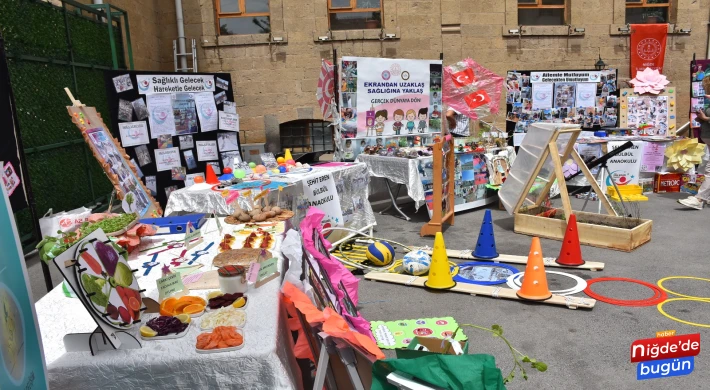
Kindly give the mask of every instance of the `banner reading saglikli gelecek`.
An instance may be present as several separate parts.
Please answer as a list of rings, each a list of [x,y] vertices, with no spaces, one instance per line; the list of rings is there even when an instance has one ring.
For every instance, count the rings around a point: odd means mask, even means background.
[[[631,78],[635,77],[637,72],[642,71],[647,68],[656,69],[662,74],[663,69],[667,36],[668,24],[630,24],[631,34],[631,41],[630,48],[631,59],[630,63],[631,67]]]

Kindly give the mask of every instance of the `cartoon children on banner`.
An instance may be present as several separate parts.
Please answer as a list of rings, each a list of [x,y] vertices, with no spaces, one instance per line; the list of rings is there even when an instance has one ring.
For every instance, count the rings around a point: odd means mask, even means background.
[[[403,126],[402,120],[404,119],[404,111],[401,109],[396,109],[393,114],[395,122],[393,125],[393,131],[394,129],[396,135],[400,135],[400,132]]]
[[[425,107],[419,110],[418,114],[419,122],[418,127],[418,131],[419,133],[423,133],[426,131],[427,127],[427,119],[428,109],[429,108]]]
[[[416,112],[412,109],[411,109],[406,112],[407,126],[408,134],[412,134],[415,127]]]
[[[375,131],[377,136],[381,136],[384,132],[385,126],[384,122],[388,119],[388,114],[387,110],[380,110],[376,112],[375,117]]]

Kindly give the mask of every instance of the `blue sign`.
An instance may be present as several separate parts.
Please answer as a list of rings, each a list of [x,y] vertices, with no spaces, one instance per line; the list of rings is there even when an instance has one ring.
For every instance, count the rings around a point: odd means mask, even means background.
[[[2,248],[2,262],[0,262],[0,389],[47,389],[46,370],[37,321],[24,259],[8,196],[3,185],[1,185],[3,198],[0,202],[0,235],[0,248]]]
[[[677,358],[640,362],[637,366],[637,380],[651,379],[678,376],[683,376],[692,373],[694,366],[694,356]]]

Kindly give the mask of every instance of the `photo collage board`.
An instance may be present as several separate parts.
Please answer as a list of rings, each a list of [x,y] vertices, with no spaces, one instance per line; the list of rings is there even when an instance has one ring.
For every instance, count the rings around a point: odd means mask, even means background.
[[[633,130],[632,135],[665,136],[674,134],[676,125],[676,99],[675,88],[667,86],[665,90],[657,95],[653,94],[635,94],[633,88],[622,88],[620,102],[621,107],[619,119],[621,128],[629,128]]]
[[[701,110],[706,111],[710,105],[710,99],[706,98],[706,93],[703,86],[703,81],[706,77],[710,77],[710,60],[695,60],[691,62],[691,67],[690,71],[691,75],[691,104],[690,109],[691,127],[696,131],[696,137],[702,124],[697,119],[697,111]]]
[[[619,108],[619,89],[617,83],[617,69],[599,70],[508,71],[506,78],[507,128],[508,133],[526,133],[529,125],[538,122],[577,124],[586,129],[590,130],[605,127],[616,127],[618,122]]]
[[[444,115],[442,103],[442,62],[438,60],[418,60],[359,57],[342,57],[339,69],[341,132],[344,139],[343,146],[343,161],[352,161],[368,147],[409,147],[431,143],[434,133],[441,132],[441,122]]]
[[[104,76],[110,113],[111,132],[124,148],[139,172],[140,177],[163,208],[171,192],[193,184],[196,177],[204,177],[207,165],[211,165],[218,176],[222,174],[223,169],[242,162],[239,134],[239,119],[233,97],[234,93],[231,75],[227,73],[176,73],[112,70],[104,72]]]

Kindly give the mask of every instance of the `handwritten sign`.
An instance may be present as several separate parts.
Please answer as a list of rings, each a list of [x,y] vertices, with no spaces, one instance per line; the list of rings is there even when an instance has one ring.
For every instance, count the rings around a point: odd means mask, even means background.
[[[303,184],[304,192],[309,202],[309,205],[318,208],[326,214],[325,217],[330,220],[332,225],[343,226],[343,216],[339,196],[336,190],[336,185],[331,173],[319,174],[321,175],[311,176],[303,179]]]
[[[255,287],[258,288],[281,274],[278,271],[278,258],[271,258],[260,263],[260,267],[258,271],[257,281]]]
[[[202,233],[200,229],[195,229],[192,224],[188,222],[184,239],[184,248],[189,249],[190,247],[190,242],[197,239],[201,238]]]
[[[180,273],[173,273],[169,275],[161,278],[157,280],[157,285],[159,292],[159,301],[161,301],[168,297],[172,296],[177,293],[183,292],[185,289]]]
[[[247,281],[250,283],[254,283],[256,282],[259,275],[259,273],[261,265],[260,263],[251,263],[248,269],[247,274]]]
[[[239,115],[223,111],[219,111],[219,129],[224,130],[230,131],[234,131],[239,132]]]

